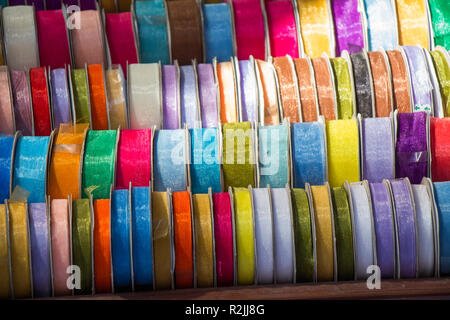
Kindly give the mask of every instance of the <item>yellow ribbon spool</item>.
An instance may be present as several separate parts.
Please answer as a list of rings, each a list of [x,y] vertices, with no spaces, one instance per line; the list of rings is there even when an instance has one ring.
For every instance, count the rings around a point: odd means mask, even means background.
[[[196,258],[197,280],[197,286],[201,288],[204,287],[212,287],[214,284],[214,265],[213,256],[212,227],[211,211],[210,198],[208,194],[193,194],[193,201],[194,215],[195,237]]]
[[[342,186],[345,181],[356,182],[360,180],[359,151],[359,133],[356,119],[350,119],[348,120],[334,120],[326,121],[327,146],[328,162],[328,177],[329,183],[332,188]]]
[[[317,266],[317,277],[318,281],[334,281],[334,260],[332,215],[330,203],[330,195],[327,185],[323,186],[311,186],[311,191],[313,200],[315,220],[316,238]]]
[[[128,129],[128,121],[127,117],[126,104],[123,81],[121,73],[119,69],[110,69],[106,71],[106,83],[108,100],[110,104],[109,109],[109,114],[111,130],[115,130],[119,128],[124,129]]]
[[[235,227],[236,237],[237,265],[237,281],[238,285],[250,285],[254,283],[255,273],[255,252],[254,243],[253,216],[250,191],[246,188],[233,188],[234,196]]]
[[[9,256],[8,247],[8,221],[6,211],[6,207],[4,204],[0,204],[0,299],[7,299],[11,297],[10,282]]]
[[[425,0],[396,0],[396,5],[398,21],[399,35],[399,39],[400,45],[418,45],[429,50],[430,46],[428,20]]]

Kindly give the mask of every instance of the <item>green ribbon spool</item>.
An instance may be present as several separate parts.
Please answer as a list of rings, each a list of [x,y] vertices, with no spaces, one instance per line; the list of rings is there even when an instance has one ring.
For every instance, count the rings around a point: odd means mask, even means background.
[[[450,50],[450,2],[447,0],[429,0],[429,4],[433,29],[434,33],[434,41],[436,46],[443,46],[446,50]]]
[[[91,236],[91,224],[90,199],[79,199],[74,201],[73,200],[72,215],[72,241],[73,265],[77,265],[80,269],[81,276],[80,283],[81,285],[79,290],[75,290],[76,294],[92,294],[92,254],[91,245],[92,241]]]
[[[346,191],[341,187],[336,187],[332,189],[334,217],[335,227],[336,247],[337,257],[338,279],[340,281],[345,281],[354,280],[354,259],[353,242],[352,229],[349,204]]]
[[[436,51],[431,51],[431,55],[436,72],[439,83],[442,101],[444,112],[444,116],[446,117],[450,116],[450,67],[448,64],[444,53],[438,50],[434,50]]]
[[[296,278],[297,282],[312,282],[314,279],[314,262],[312,233],[310,209],[306,192],[302,189],[292,189],[292,192],[294,231],[296,262]]]
[[[332,67],[334,74],[336,86],[337,88],[336,93],[337,99],[338,119],[343,119],[345,120],[353,118],[353,97],[351,81],[350,75],[348,67],[347,62],[344,58],[339,57],[337,58],[332,58],[331,61]]]
[[[90,123],[90,106],[88,89],[87,84],[87,77],[85,69],[73,69],[71,72],[71,76],[73,92],[75,109],[76,117],[76,123]]]
[[[82,176],[83,197],[88,198],[90,193],[92,193],[94,200],[99,199],[109,199],[111,186],[114,181],[114,171],[116,147],[116,142],[117,131],[113,130],[95,131],[90,130],[87,134]]]

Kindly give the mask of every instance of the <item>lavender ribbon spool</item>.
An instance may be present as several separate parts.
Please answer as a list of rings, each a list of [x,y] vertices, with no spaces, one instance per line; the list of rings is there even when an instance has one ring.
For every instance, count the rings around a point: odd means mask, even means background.
[[[249,60],[242,60],[239,61],[241,97],[242,121],[249,121],[251,122],[258,121],[258,94],[256,76],[254,68],[253,62]]]
[[[407,57],[409,69],[409,74],[411,79],[413,98],[413,112],[422,111],[432,112],[432,104],[433,96],[432,92],[433,88],[431,82],[425,55],[424,54],[423,49],[418,46],[404,46],[403,48]]]
[[[191,64],[187,66],[181,66],[180,71],[181,85],[180,83],[181,91],[181,123],[183,128],[186,123],[189,129],[200,127],[199,126],[199,122],[200,118],[199,113],[197,80],[195,75],[194,68]]]
[[[390,181],[393,195],[395,210],[395,216],[397,225],[399,252],[398,254],[400,263],[399,268],[400,274],[400,278],[412,278],[416,277],[417,263],[416,238],[415,216],[413,204],[409,187],[409,182],[405,179],[400,179]]]
[[[386,183],[370,183],[370,190],[371,194],[374,220],[374,225],[376,238],[377,258],[377,262],[380,269],[382,278],[394,278],[395,270],[395,249],[394,226],[394,219],[390,201],[390,196]]]
[[[47,213],[47,207],[45,203],[29,203],[29,218],[30,232],[31,248],[32,268],[33,284],[34,296],[39,297],[50,297],[52,293],[51,280],[50,257],[49,227]]]
[[[397,119],[397,131],[396,154],[396,177],[401,178],[408,177],[412,184],[419,184],[426,175],[427,165],[427,141],[426,126],[427,116],[426,112],[417,112],[413,113],[399,113]]]
[[[217,93],[217,87],[215,81],[213,68],[212,64],[197,64],[199,96],[201,109],[202,127],[207,128],[217,127],[218,123]]]
[[[14,115],[16,127],[16,130],[21,131],[23,135],[28,136],[33,135],[33,129],[32,108],[30,94],[30,89],[28,85],[28,81],[26,71],[22,71],[10,70],[11,84],[14,101]]]
[[[336,56],[340,56],[343,50],[347,50],[350,54],[359,52],[364,46],[364,40],[360,13],[358,10],[358,0],[332,0],[332,7],[334,15],[334,22],[336,38]]]
[[[363,179],[372,182],[382,182],[383,179],[394,179],[394,157],[394,143],[392,127],[390,118],[362,118],[363,160]]]
[[[71,107],[69,97],[69,91],[68,87],[66,71],[63,67],[59,69],[55,69],[51,71],[51,87],[53,107],[54,127],[59,128],[60,124],[64,123],[68,123],[72,122]]]
[[[173,65],[163,65],[162,68],[163,95],[163,129],[180,129],[179,110],[179,105],[178,101],[179,97],[179,85],[177,67]]]

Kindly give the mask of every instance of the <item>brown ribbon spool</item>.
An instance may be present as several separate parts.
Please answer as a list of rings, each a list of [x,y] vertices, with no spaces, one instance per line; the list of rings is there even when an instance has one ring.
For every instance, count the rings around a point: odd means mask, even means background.
[[[382,52],[375,51],[373,52],[368,52],[369,60],[371,68],[374,87],[376,116],[379,117],[389,117],[392,110],[392,92],[388,68],[386,61]]]
[[[118,11],[121,12],[129,12],[131,9],[131,5],[132,1],[130,0],[119,0],[118,2],[117,0]]]
[[[391,69],[393,90],[394,106],[400,113],[410,113],[412,109],[411,102],[411,94],[409,84],[408,75],[406,67],[405,61],[400,51],[397,50],[387,51],[387,53]]]
[[[316,82],[318,99],[320,114],[324,116],[325,120],[337,120],[335,109],[336,111],[336,104],[334,96],[334,90],[330,71],[328,67],[328,62],[326,58],[322,57],[312,59],[312,63]]]
[[[278,57],[274,58],[273,62],[278,78],[279,87],[281,99],[281,104],[284,118],[290,118],[290,122],[300,122],[300,103],[299,96],[298,85],[297,81],[295,77],[295,70],[289,58],[287,57]]]
[[[297,76],[300,95],[301,106],[302,112],[302,117],[304,122],[313,122],[318,120],[317,109],[316,93],[315,93],[313,76],[311,73],[310,67],[307,58],[299,58],[294,60],[294,64],[296,71]]]
[[[200,17],[199,10],[195,0],[176,0],[174,1],[168,1],[167,4],[168,13],[170,28],[171,44],[172,60],[178,60],[180,65],[186,65],[191,64],[192,59],[196,59],[198,62],[202,62],[202,43]]]

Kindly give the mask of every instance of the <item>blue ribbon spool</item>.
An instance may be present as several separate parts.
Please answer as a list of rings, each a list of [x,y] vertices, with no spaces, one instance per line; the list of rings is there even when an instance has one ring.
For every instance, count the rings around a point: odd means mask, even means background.
[[[14,143],[14,136],[0,136],[0,203],[4,203],[4,201],[10,197],[10,190],[11,172],[12,158],[12,154]]]
[[[433,183],[434,187],[435,198],[438,210],[439,226],[439,241],[440,263],[440,276],[446,276],[450,275],[450,182],[437,182]]]

